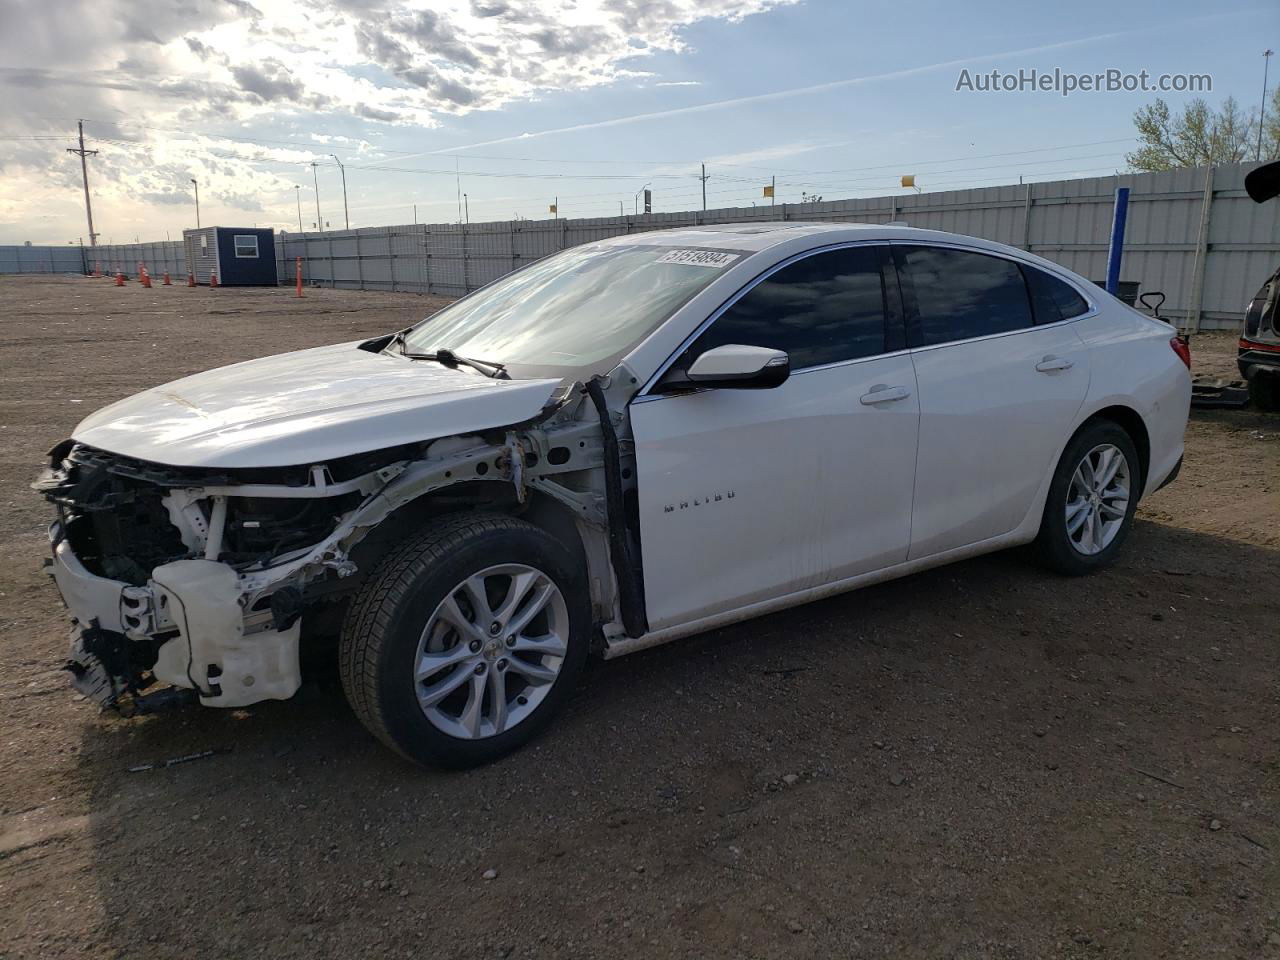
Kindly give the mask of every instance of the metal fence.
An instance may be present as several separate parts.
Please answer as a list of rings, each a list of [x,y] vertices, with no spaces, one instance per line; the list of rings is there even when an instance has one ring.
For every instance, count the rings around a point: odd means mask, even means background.
[[[130,244],[115,244],[99,245],[85,250],[86,273],[99,268],[105,274],[123,273],[127,277],[135,277],[139,263],[144,264],[151,275],[159,279],[166,271],[174,278],[185,277],[188,270],[183,241],[158,241]]]
[[[1130,206],[1121,279],[1168,295],[1162,312],[1187,329],[1235,327],[1248,300],[1280,262],[1280,203],[1255,205],[1242,190],[1248,164],[912,195],[616,217],[374,227],[354,230],[279,234],[276,245],[280,282],[293,283],[295,258],[302,257],[305,283],[342,288],[462,295],[536,259],[574,245],[622,235],[719,222],[802,221],[887,223],[892,221],[986,238],[1029,250],[1094,280],[1104,277],[1114,189],[1130,187]],[[87,247],[67,247],[0,247],[0,272],[90,272],[99,263],[104,273],[120,270],[131,277],[141,261],[153,275],[185,276],[187,268],[182,241]]]
[[[1160,290],[1169,297],[1161,312],[1188,328],[1229,328],[1239,323],[1245,304],[1280,261],[1280,204],[1255,205],[1243,191],[1243,178],[1251,164],[899,196],[600,218],[393,226],[353,230],[281,234],[276,245],[281,282],[293,281],[295,257],[303,258],[304,282],[342,288],[406,291],[460,296],[526,263],[570,246],[616,236],[717,222],[806,221],[885,223],[893,221],[991,239],[1037,253],[1091,279],[1104,278],[1114,189],[1126,185],[1131,191],[1122,280],[1140,283],[1142,292]]]
[[[0,274],[36,274],[85,273],[84,249],[77,245],[64,246],[4,245],[0,247]]]

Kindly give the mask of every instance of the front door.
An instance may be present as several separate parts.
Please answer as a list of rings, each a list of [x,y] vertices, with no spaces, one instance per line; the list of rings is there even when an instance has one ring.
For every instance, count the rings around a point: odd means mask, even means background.
[[[648,622],[653,630],[690,622],[902,562],[909,548],[918,405],[913,366],[904,348],[898,310],[885,311],[887,290],[897,307],[897,289],[885,246],[861,245],[815,253],[771,271],[726,308],[678,358],[672,369],[684,369],[706,349],[731,343],[777,348],[789,353],[793,375],[773,390],[664,390],[661,384],[631,404],[631,422],[636,448],[639,514]]]

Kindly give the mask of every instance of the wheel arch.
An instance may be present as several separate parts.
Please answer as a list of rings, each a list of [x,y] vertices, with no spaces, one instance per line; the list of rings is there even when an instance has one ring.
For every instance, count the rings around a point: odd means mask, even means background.
[[[1094,423],[1101,421],[1108,421],[1117,425],[1128,434],[1138,453],[1141,481],[1137,486],[1140,491],[1145,489],[1146,482],[1150,474],[1151,446],[1150,434],[1145,421],[1140,413],[1132,407],[1120,404],[1112,404],[1094,412],[1082,422],[1063,447],[1064,450],[1079,433]]]
[[[519,502],[512,484],[503,480],[471,480],[428,492],[401,505],[391,512],[359,543],[353,547],[351,553],[362,573],[368,572],[386,555],[407,539],[420,531],[425,524],[442,516],[470,512],[498,514],[520,518],[538,527],[557,539],[573,554],[585,579],[588,574],[587,550],[572,510],[553,497],[536,489],[529,489],[524,504]]]

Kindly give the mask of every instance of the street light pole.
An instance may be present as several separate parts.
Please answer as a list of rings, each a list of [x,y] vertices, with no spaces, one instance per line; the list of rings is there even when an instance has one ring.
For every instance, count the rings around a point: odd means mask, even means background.
[[[1255,160],[1261,161],[1261,154],[1264,121],[1266,109],[1266,95],[1268,83],[1268,77],[1269,61],[1274,52],[1270,49],[1266,49],[1263,54],[1264,60],[1264,79],[1262,97],[1260,108],[1257,145]]]
[[[198,230],[201,226],[200,222],[199,201],[198,186],[198,182],[195,178],[191,178],[190,181],[193,185],[195,189],[195,206],[197,225]]]
[[[315,190],[315,196],[317,219],[316,225],[318,230],[323,232],[324,228],[324,223],[321,214],[320,204],[318,190],[318,180],[316,172],[317,163],[313,161],[310,163],[313,173],[313,182]]]
[[[349,217],[347,202],[347,193],[345,181],[345,167],[336,155],[330,154],[340,168],[342,183],[344,207],[344,215],[345,229],[350,230]]]
[[[648,188],[652,185],[650,183],[646,183],[639,191],[637,191],[633,198],[635,212],[638,216],[638,197]]]
[[[469,200],[468,195],[465,191],[463,194],[464,206],[465,223],[469,225]]]
[[[303,228],[300,203],[300,185],[295,185],[295,192],[297,207],[297,212],[299,232],[303,232]]]

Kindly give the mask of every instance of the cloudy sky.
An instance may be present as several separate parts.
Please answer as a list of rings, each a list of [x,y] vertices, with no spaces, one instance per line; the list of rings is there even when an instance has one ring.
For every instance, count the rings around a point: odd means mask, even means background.
[[[817,0],[157,0],[3,0],[0,9],[0,243],[87,240],[79,159],[65,152],[84,118],[96,226],[103,242],[162,239],[195,224],[192,179],[199,180],[202,222],[309,230],[319,217],[335,228],[343,224],[340,160],[345,166],[352,226],[412,222],[456,221],[463,191],[471,220],[543,217],[556,197],[565,216],[605,216],[634,210],[636,192],[650,185],[658,211],[701,206],[700,164],[707,163],[709,207],[761,201],[761,186],[776,176],[779,200],[895,194],[902,173],[913,173],[926,190],[1111,173],[1132,147],[1130,114],[1153,94],[981,94],[954,89],[961,69],[1200,72],[1213,74],[1215,101],[1230,93],[1251,107],[1261,98],[1263,46],[1280,47],[1280,8],[1273,3],[1083,2],[1062,5],[921,0],[910,4]]]

